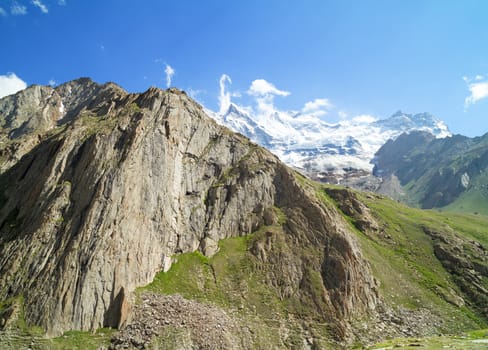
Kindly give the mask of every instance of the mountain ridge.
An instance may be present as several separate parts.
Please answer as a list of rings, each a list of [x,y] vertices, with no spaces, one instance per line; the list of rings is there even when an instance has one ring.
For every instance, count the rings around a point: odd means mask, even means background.
[[[335,124],[328,123],[311,113],[274,111],[270,114],[260,114],[248,108],[244,108],[231,103],[225,113],[221,114],[207,110],[210,116],[223,125],[248,137],[253,141],[270,150],[286,163],[306,173],[313,178],[328,181],[332,179],[336,182],[342,182],[344,176],[370,174],[373,168],[371,161],[376,151],[389,139],[396,138],[402,133],[417,130],[427,131],[440,138],[452,135],[445,123],[428,113],[408,114],[398,111],[389,118],[377,120],[370,117],[341,121]]]
[[[324,312],[322,316],[346,339],[351,336],[348,319],[375,312],[377,296],[375,283],[347,226],[333,207],[323,206],[298,184],[292,172],[272,154],[209,119],[200,107],[177,89],[161,90],[152,88],[142,94],[126,94],[109,85],[96,86],[81,80],[93,93],[82,94],[79,106],[72,105],[77,114],[40,137],[26,129],[23,138],[32,137],[37,143],[1,175],[0,182],[3,195],[0,211],[0,291],[2,300],[23,295],[26,322],[44,327],[49,335],[58,335],[69,329],[93,330],[102,327],[121,327],[128,321],[132,294],[136,288],[152,281],[156,272],[171,268],[173,254],[198,251],[210,256],[219,250],[218,241],[223,238],[245,235],[257,230],[265,223],[272,224],[277,220],[272,208],[278,207],[289,216],[290,224],[282,228],[292,237],[299,237],[302,245],[319,244],[317,255],[312,257],[300,256],[290,268],[296,269],[290,282],[300,296],[304,292],[298,281],[313,267],[322,287],[316,292]],[[321,273],[321,264],[329,264],[340,272],[337,276]],[[77,81],[62,91],[77,91]],[[22,93],[35,95],[39,88],[34,87]]]
[[[474,138],[458,135],[443,139],[435,139],[431,135],[420,132],[402,135],[394,141],[387,142],[376,154],[374,160],[375,165],[374,174],[383,178],[383,184],[379,191],[412,205],[424,208],[443,208],[467,212],[488,214],[484,201],[488,198],[485,187],[488,164],[488,134]],[[386,185],[391,184],[392,180],[397,179],[400,185],[389,190]]]

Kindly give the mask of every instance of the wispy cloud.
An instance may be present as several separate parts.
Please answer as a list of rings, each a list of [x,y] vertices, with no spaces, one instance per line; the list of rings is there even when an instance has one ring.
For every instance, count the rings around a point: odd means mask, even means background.
[[[49,11],[46,5],[41,2],[41,0],[32,0],[32,4],[40,9],[42,13],[47,14]]]
[[[327,110],[333,107],[333,106],[328,99],[323,98],[319,98],[312,101],[306,102],[303,108],[302,109],[302,113],[307,114],[311,114],[317,116],[322,116],[326,115],[328,111]]]
[[[7,14],[5,10],[1,7],[0,8],[0,16],[5,17],[7,16]]]
[[[470,94],[469,96],[465,98],[465,109],[483,99],[488,98],[488,81],[485,77],[481,75],[477,75],[473,80],[465,76],[463,79],[466,83]]]
[[[167,63],[164,71],[166,75],[166,85],[168,89],[171,85],[172,79],[175,73],[175,70],[169,65]]]
[[[290,95],[290,92],[285,91],[277,89],[273,84],[263,79],[257,79],[252,82],[251,86],[248,91],[249,94],[255,96],[266,96],[273,95],[286,96]]]
[[[64,0],[58,0],[58,5],[63,6],[67,5],[66,4],[66,1]]]
[[[27,84],[14,73],[8,73],[5,75],[0,75],[0,98],[1,98],[5,96],[13,94],[17,92],[26,88]]]
[[[252,82],[250,87],[247,92],[250,95],[255,97],[259,114],[263,116],[270,115],[277,111],[274,105],[274,96],[286,96],[290,95],[290,92],[278,89],[275,85],[263,79],[257,79]]]
[[[27,14],[27,10],[26,6],[20,4],[16,2],[14,2],[11,7],[10,10],[11,10],[11,14],[15,16],[18,15],[25,15]]]
[[[232,81],[230,77],[226,74],[222,74],[222,75],[219,80],[220,93],[218,98],[219,102],[219,113],[222,114],[226,113],[231,103],[231,95],[229,91],[226,91],[226,83],[231,84],[232,84]]]
[[[255,79],[251,84],[246,93],[251,97],[251,104],[247,105],[237,104],[240,110],[243,110],[255,116],[260,120],[264,120],[276,114],[285,115],[296,114],[298,111],[284,111],[274,105],[274,97],[279,96],[285,97],[291,94],[289,91],[282,90],[278,88],[272,83],[263,79]],[[318,98],[311,101],[306,102],[301,110],[301,118],[308,118],[311,120],[327,115],[330,111],[336,108],[328,98]],[[219,80],[220,93],[218,98],[219,106],[218,114],[222,116],[226,114],[230,106],[233,102],[233,97],[241,97],[240,93],[231,91],[229,86],[232,82],[231,77],[226,74],[222,74]],[[347,114],[339,110],[339,117],[343,119],[347,118]],[[361,120],[356,121],[361,123]]]
[[[57,82],[53,79],[50,79],[48,83],[49,86],[54,87],[56,84],[57,86]]]

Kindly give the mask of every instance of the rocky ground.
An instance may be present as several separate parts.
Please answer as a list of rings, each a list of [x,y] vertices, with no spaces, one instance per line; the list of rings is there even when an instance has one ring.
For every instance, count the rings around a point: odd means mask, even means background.
[[[236,336],[242,333],[235,321],[219,308],[194,301],[185,299],[179,295],[159,295],[152,293],[145,293],[141,295],[141,302],[134,306],[133,319],[125,329],[113,336],[110,349],[144,349],[149,347],[157,349],[160,344],[163,348],[192,349],[233,349],[240,348],[240,339]]]

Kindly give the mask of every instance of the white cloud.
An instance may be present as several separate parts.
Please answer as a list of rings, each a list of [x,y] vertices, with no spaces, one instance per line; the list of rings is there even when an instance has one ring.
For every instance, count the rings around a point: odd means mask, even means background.
[[[249,94],[255,96],[266,96],[273,95],[286,96],[290,95],[290,92],[285,91],[277,89],[273,84],[263,79],[257,79],[252,82],[251,86],[248,91]]]
[[[14,15],[23,15],[27,14],[27,10],[25,6],[18,4],[20,3],[14,2],[11,7],[11,14]]]
[[[0,16],[6,17],[7,15],[6,11],[1,7],[0,8]]]
[[[64,0],[58,0],[58,5],[63,6],[67,5],[66,4],[66,1]]]
[[[42,13],[47,14],[49,12],[47,7],[40,1],[42,0],[32,0],[32,4],[40,9]]]
[[[327,109],[329,109],[333,107],[333,106],[328,99],[323,98],[321,99],[316,99],[312,101],[306,102],[302,110],[302,113],[306,113],[315,115],[316,116],[322,116],[327,114]]]
[[[346,119],[348,116],[349,115],[345,112],[341,110],[338,112],[339,117],[342,119]]]
[[[15,75],[15,73],[7,73],[7,75],[0,75],[0,98],[4,97],[5,96],[13,94],[17,92],[26,88],[27,84],[22,80]]]
[[[250,87],[247,92],[250,95],[256,98],[257,107],[260,115],[264,117],[264,116],[268,116],[277,112],[273,102],[275,96],[286,96],[290,95],[290,92],[278,89],[271,83],[263,79],[257,79],[252,82]]]
[[[488,98],[488,80],[483,80],[485,79],[482,75],[477,75],[474,79],[470,79],[464,76],[463,79],[466,83],[469,90],[470,94],[469,96],[465,98],[465,109],[470,105],[474,104],[483,99]]]
[[[226,113],[231,103],[231,93],[228,91],[226,91],[226,83],[232,84],[232,81],[230,77],[226,74],[222,74],[222,75],[219,80],[220,93],[218,98],[219,102],[219,113],[222,115]]]
[[[370,115],[359,115],[352,118],[352,120],[353,122],[361,124],[369,124],[374,122],[378,120],[379,119],[375,117]]]
[[[172,79],[173,75],[174,77],[175,71],[170,65],[166,64],[165,71],[164,69],[166,76],[166,85],[168,89],[171,85]]]
[[[55,80],[54,79],[50,79],[48,83],[49,86],[53,87],[57,84]]]

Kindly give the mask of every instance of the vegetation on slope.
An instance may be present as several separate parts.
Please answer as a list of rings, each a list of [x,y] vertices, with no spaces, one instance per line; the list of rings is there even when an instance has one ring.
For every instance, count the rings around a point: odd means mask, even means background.
[[[488,247],[488,236],[485,231],[488,226],[488,217],[477,215],[455,214],[409,208],[397,202],[381,196],[346,190],[350,195],[366,205],[377,223],[377,227],[365,228],[357,225],[360,215],[351,215],[344,214],[354,227],[361,244],[362,250],[373,269],[375,277],[380,281],[381,294],[389,304],[395,307],[410,310],[426,309],[435,314],[442,323],[439,330],[447,333],[458,332],[485,327],[487,319],[486,304],[478,305],[479,300],[474,300],[456,275],[447,270],[439,254],[438,242],[426,232],[437,232],[446,240],[456,237],[450,241],[463,257],[468,265],[472,267],[480,257],[469,251],[469,242],[478,241],[481,247]],[[488,279],[485,272],[475,274],[483,288],[488,288]],[[483,265],[482,272],[488,265],[485,253],[484,260],[479,262]]]
[[[488,348],[488,329],[475,331],[464,333],[460,335],[443,336],[439,336],[420,338],[399,338],[381,342],[369,348],[371,350],[382,350],[398,348],[407,349],[414,349],[437,350],[441,349],[464,350],[480,350]]]
[[[381,295],[392,308],[403,313],[427,311],[439,322],[435,331],[447,334],[460,334],[468,330],[485,328],[487,324],[482,308],[463,290],[455,276],[443,264],[435,254],[436,241],[425,229],[457,236],[462,242],[460,249],[469,253],[466,242],[479,242],[480,246],[488,246],[488,217],[408,208],[398,202],[373,194],[357,192],[333,186],[322,186],[299,177],[298,182],[316,191],[317,197],[328,205],[337,205],[357,236],[363,252],[380,284]],[[218,306],[232,316],[252,336],[252,342],[262,348],[276,346],[300,349],[306,341],[304,330],[310,330],[310,344],[323,348],[334,348],[330,325],[320,318],[320,279],[311,270],[304,280],[310,293],[285,293],[280,280],[271,281],[269,271],[277,266],[266,266],[261,263],[257,247],[270,242],[274,245],[273,254],[283,254],[277,259],[288,258],[300,248],[290,246],[282,226],[286,221],[285,214],[276,207],[275,212],[277,219],[273,225],[264,227],[248,236],[226,239],[219,242],[219,252],[210,258],[196,252],[174,256],[174,263],[169,271],[159,273],[151,284],[137,290],[137,295],[141,296],[148,292],[163,294],[180,294],[185,298]],[[112,332],[104,330],[96,333],[70,332],[59,338],[48,340],[41,337],[41,330],[25,326],[20,312],[15,327],[16,332],[4,333],[2,346],[8,348],[34,345],[38,348],[71,349],[97,347],[107,343]],[[470,341],[485,337],[486,332],[480,331],[468,338],[442,337],[399,339],[388,340],[372,348],[417,344],[433,349],[448,345],[475,349],[484,344]],[[2,312],[13,304],[3,303]],[[481,283],[488,287],[486,277],[482,277]],[[301,254],[318,254],[312,249]],[[476,261],[477,257],[472,255],[471,260]]]
[[[151,284],[136,291],[141,296],[147,291],[161,294],[181,294],[184,298],[217,305],[230,313],[239,323],[242,329],[247,329],[253,339],[245,347],[251,346],[255,348],[299,348],[304,344],[303,333],[305,328],[309,329],[311,325],[315,345],[324,348],[333,347],[328,337],[329,329],[327,324],[313,321],[313,317],[317,317],[317,311],[311,306],[315,294],[311,292],[310,300],[304,301],[298,293],[292,296],[285,296],[279,292],[280,288],[272,288],[268,273],[271,266],[264,266],[252,252],[256,246],[268,240],[273,235],[276,250],[286,255],[286,250],[290,249],[286,243],[282,226],[286,219],[284,214],[276,207],[279,218],[277,224],[263,227],[251,235],[221,240],[219,244],[219,251],[210,259],[197,252],[182,254],[175,257],[175,262],[169,271],[159,273]],[[309,278],[311,283],[310,288],[320,289],[321,285],[313,286],[314,278],[312,272]]]
[[[100,329],[93,333],[89,332],[71,331],[67,332],[60,337],[49,339],[45,337],[44,332],[40,327],[32,326],[27,324],[24,319],[23,298],[18,296],[17,298],[11,298],[0,303],[0,318],[3,324],[0,324],[0,349],[25,349],[48,350],[62,350],[66,349],[75,350],[97,350],[110,344],[110,339],[115,330],[109,329]]]
[[[384,178],[387,185],[393,177],[398,179],[402,189],[383,186],[379,191],[401,200],[409,205],[425,208],[441,208],[445,210],[488,215],[488,189],[487,185],[488,155],[488,134],[481,137],[471,138],[458,135],[442,139],[435,139],[431,134],[420,132],[414,132],[400,136],[394,141],[389,141],[376,153],[374,173]]]

